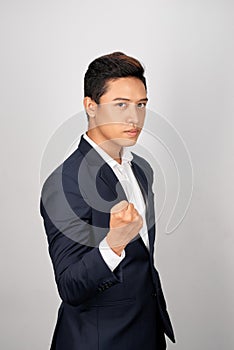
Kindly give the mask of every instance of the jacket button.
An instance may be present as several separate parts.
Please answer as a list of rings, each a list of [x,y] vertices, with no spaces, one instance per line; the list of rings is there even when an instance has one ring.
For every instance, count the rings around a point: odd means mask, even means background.
[[[152,295],[153,297],[157,297],[157,293],[155,292],[153,292]]]

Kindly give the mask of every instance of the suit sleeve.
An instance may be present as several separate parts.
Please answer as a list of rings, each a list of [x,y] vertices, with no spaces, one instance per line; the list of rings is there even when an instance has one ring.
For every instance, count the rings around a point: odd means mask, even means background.
[[[119,256],[111,249],[106,240],[106,236],[100,243],[99,246],[99,250],[105,262],[111,270],[112,271],[114,271],[116,268],[126,256],[125,250],[122,251],[121,256]]]
[[[58,291],[62,300],[67,303],[76,306],[87,301],[111,286],[121,282],[121,271],[112,272],[105,262],[100,252],[99,248],[94,245],[95,241],[94,238],[97,233],[92,226],[92,211],[90,207],[86,202],[78,189],[77,184],[73,178],[57,170],[48,178],[43,187],[40,204],[40,208],[41,214],[44,220],[44,225],[47,236],[49,248],[49,252],[53,265]]]

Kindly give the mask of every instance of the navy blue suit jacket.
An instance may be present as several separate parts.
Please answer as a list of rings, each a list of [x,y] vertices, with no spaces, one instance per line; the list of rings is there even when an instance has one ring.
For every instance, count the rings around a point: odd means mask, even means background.
[[[40,205],[41,214],[43,218],[49,246],[49,253],[52,260],[58,291],[62,301],[58,314],[58,318],[52,342],[51,349],[62,350],[111,350],[123,349],[130,350],[140,350],[143,346],[146,350],[165,349],[165,342],[160,335],[165,334],[175,343],[172,326],[168,315],[158,272],[154,266],[153,260],[155,233],[154,196],[152,191],[153,171],[149,164],[142,158],[133,153],[132,169],[142,191],[146,206],[146,217],[149,239],[150,251],[148,251],[139,235],[126,246],[126,256],[113,272],[108,267],[102,257],[98,247],[100,242],[106,235],[109,229],[110,210],[113,205],[126,198],[124,191],[117,178],[112,170],[82,136],[78,148],[48,177],[43,186]]]

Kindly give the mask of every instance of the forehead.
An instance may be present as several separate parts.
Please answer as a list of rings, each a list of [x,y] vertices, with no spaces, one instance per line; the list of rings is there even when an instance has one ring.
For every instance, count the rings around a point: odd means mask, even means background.
[[[146,98],[146,91],[145,87],[143,83],[140,79],[133,77],[127,77],[125,78],[119,78],[115,80],[108,81],[107,85],[107,89],[106,93],[101,96],[100,101],[101,102],[109,102],[117,98],[121,98],[128,99],[134,102]]]

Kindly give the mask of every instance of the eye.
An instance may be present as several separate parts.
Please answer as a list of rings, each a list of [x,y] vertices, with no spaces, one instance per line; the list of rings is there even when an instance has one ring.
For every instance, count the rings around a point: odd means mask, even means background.
[[[139,109],[144,109],[146,107],[146,103],[138,103],[137,106]]]
[[[127,103],[123,102],[120,102],[115,105],[121,109],[126,109],[127,107]]]

